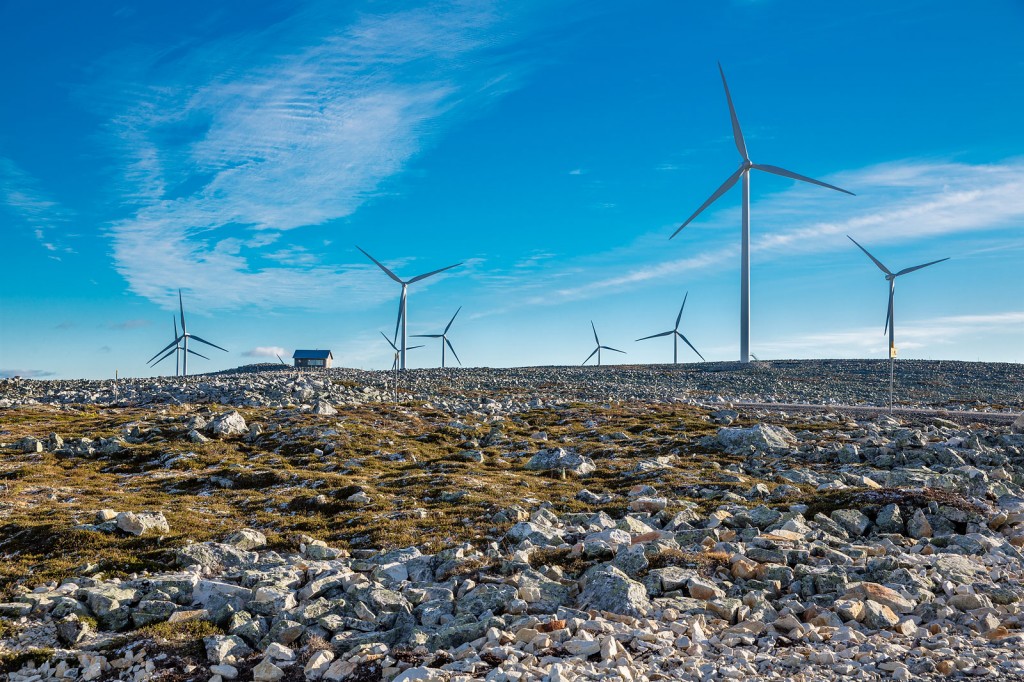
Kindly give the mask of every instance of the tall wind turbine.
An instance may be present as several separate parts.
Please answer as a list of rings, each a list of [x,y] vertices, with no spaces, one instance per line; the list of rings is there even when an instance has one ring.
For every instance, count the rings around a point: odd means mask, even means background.
[[[596,347],[594,351],[584,360],[582,364],[585,365],[596,353],[597,357],[597,365],[601,367],[601,349],[608,350],[625,354],[625,351],[602,345],[599,339],[593,322],[591,321]]]
[[[462,263],[452,265],[414,277],[408,280],[402,280],[383,264],[357,245],[357,248],[387,274],[391,279],[400,284],[402,288],[398,316],[396,323],[396,337],[400,326],[401,331],[400,356],[400,369],[406,369],[407,332],[407,309],[408,285],[427,278],[439,273],[461,265]]]
[[[894,341],[894,299],[895,281],[898,277],[950,259],[945,258],[901,270],[895,273],[892,272],[855,240],[847,234],[850,240],[867,255],[884,274],[889,284],[889,291],[887,315],[883,333],[888,332],[889,336],[889,350],[890,358],[896,358],[896,349]]]
[[[169,349],[172,349],[159,359],[161,360],[173,353],[176,352],[175,348],[181,341],[182,373],[183,376],[187,376],[187,363],[189,354],[196,355],[209,359],[204,356],[188,348],[189,338],[199,342],[221,350],[228,353],[227,350],[202,338],[188,332],[187,330],[182,301],[181,291],[179,288],[179,305],[181,325],[181,331],[179,336],[176,328],[175,331],[176,336],[174,341],[156,354],[148,362],[153,362],[153,360]]]
[[[668,331],[652,335],[635,340],[638,341],[672,335],[673,337],[673,363],[678,365],[678,340],[682,339],[701,359],[706,361],[703,357],[681,332],[678,331],[686,301],[688,297],[688,292],[687,292],[676,319],[674,328]]]
[[[750,160],[721,64],[718,64],[723,83],[731,118],[734,140],[741,157],[740,166],[673,234],[670,239],[675,236],[709,206],[742,179],[741,285],[740,314],[740,362],[749,362],[750,290],[750,259],[749,254],[750,232],[750,170],[757,170],[817,185],[852,195],[853,193],[843,189],[772,165],[756,164]]]
[[[431,334],[411,335],[415,338],[439,338],[443,341],[441,342],[442,354],[442,368],[445,368],[446,355],[445,354],[446,346],[452,352],[461,367],[461,361],[458,357],[450,341],[447,336],[449,330],[456,317],[461,310],[461,305],[447,325],[441,334]]]

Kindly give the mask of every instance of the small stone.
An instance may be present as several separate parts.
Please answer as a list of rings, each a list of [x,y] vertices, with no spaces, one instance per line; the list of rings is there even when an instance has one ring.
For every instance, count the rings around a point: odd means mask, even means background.
[[[907,534],[914,539],[930,538],[934,534],[931,525],[922,510],[918,509],[907,522]]]
[[[334,658],[333,652],[329,650],[320,650],[312,655],[304,667],[304,674],[307,680],[317,680],[321,678],[330,666]]]
[[[276,682],[284,677],[284,671],[272,662],[270,658],[265,658],[257,665],[252,669],[253,677],[253,682]]]

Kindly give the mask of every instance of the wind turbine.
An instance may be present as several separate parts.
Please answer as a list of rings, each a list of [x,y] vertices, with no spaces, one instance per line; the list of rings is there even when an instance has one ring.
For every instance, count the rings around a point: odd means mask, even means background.
[[[749,362],[750,290],[750,259],[749,255],[750,233],[750,170],[757,170],[817,185],[852,195],[853,193],[843,189],[772,165],[756,164],[750,160],[721,64],[718,65],[724,87],[731,118],[734,140],[742,160],[739,167],[672,235],[670,239],[675,236],[709,206],[742,179],[741,283],[740,296],[740,362]]]
[[[176,317],[172,314],[172,320],[174,332],[175,346],[173,350],[168,352],[162,357],[154,362],[149,363],[151,367],[154,367],[165,359],[169,357],[173,351],[176,357],[175,376],[180,376],[180,371],[181,353],[183,349],[180,343],[180,339],[178,333]],[[190,351],[193,354],[208,360],[209,358],[194,351]]]
[[[175,337],[174,341],[156,354],[148,362],[153,362],[153,360],[170,349],[157,363],[171,354],[177,351],[178,344],[181,342],[180,348],[182,361],[182,375],[187,377],[187,364],[188,354],[197,355],[206,359],[206,357],[188,348],[188,343],[190,338],[194,340],[221,350],[227,352],[227,350],[202,338],[187,332],[186,324],[183,307],[181,291],[179,288],[179,306],[181,323],[182,323],[180,336],[175,326]]]
[[[895,273],[892,272],[854,239],[847,235],[850,240],[867,255],[884,274],[889,284],[889,291],[887,315],[883,333],[888,332],[889,336],[890,382],[890,412],[892,411],[893,401],[894,363],[897,353],[894,340],[894,301],[895,281],[898,277],[950,259],[945,258],[901,270]]]
[[[393,365],[391,369],[396,371],[400,355],[400,350],[396,343],[382,332],[380,332],[386,341],[395,353]],[[422,345],[408,347],[406,350],[410,350],[424,347]]]
[[[281,358],[280,354],[276,354],[277,357],[281,365],[286,366],[288,366],[286,362]]]
[[[652,335],[635,340],[638,341],[644,340],[671,335],[673,336],[673,363],[678,364],[678,340],[682,339],[702,360],[706,361],[703,357],[681,332],[678,331],[686,301],[688,297],[688,292],[684,296],[684,300],[677,316],[674,328],[668,331]]]
[[[439,273],[461,265],[462,263],[452,265],[414,277],[408,280],[403,280],[396,275],[380,262],[360,247],[356,247],[380,268],[393,280],[402,286],[398,317],[396,323],[396,337],[401,326],[401,340],[399,352],[400,356],[400,369],[406,369],[407,331],[407,313],[408,285],[427,278]]]
[[[896,349],[894,341],[894,299],[895,281],[898,277],[944,261],[950,258],[945,258],[901,270],[895,273],[892,272],[862,246],[847,234],[849,239],[865,253],[885,275],[885,279],[889,282],[889,294],[887,315],[883,333],[888,332],[890,357],[895,359]]]
[[[461,310],[461,305],[460,307],[453,316],[441,334],[431,334],[411,335],[415,338],[438,338],[442,339],[441,347],[442,349],[442,368],[445,368],[445,349],[446,345],[451,351],[461,367],[461,361],[458,357],[450,341],[446,336],[456,317]]]
[[[596,344],[596,348],[582,363],[584,366],[596,353],[597,357],[597,365],[601,367],[601,350],[603,349],[626,354],[625,351],[602,345],[601,344],[599,339],[593,322],[591,321],[592,328]]]

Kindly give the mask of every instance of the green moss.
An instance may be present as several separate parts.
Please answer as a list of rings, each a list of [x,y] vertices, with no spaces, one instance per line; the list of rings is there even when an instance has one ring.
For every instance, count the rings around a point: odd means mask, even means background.
[[[0,652],[0,672],[5,673],[17,672],[26,665],[30,663],[34,663],[38,666],[49,660],[54,656],[55,652],[52,648],[35,648],[24,651],[16,652]]]

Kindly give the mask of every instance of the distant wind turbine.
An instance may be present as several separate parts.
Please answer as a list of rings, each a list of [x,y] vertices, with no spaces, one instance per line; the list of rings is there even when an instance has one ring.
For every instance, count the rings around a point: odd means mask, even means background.
[[[599,339],[593,322],[591,321],[592,328],[596,345],[595,349],[582,363],[584,366],[596,353],[597,357],[597,365],[601,367],[601,350],[603,349],[626,354],[625,351],[602,345]]]
[[[396,338],[400,327],[401,331],[401,340],[399,352],[400,356],[400,369],[406,369],[407,331],[407,313],[408,285],[463,264],[461,263],[455,264],[414,277],[408,280],[402,280],[383,264],[357,245],[359,250],[371,260],[393,280],[400,284],[402,288],[398,316],[396,323]]]
[[[395,353],[393,365],[391,369],[396,371],[400,355],[400,350],[396,343],[382,332],[380,332],[386,341]],[[422,345],[408,347],[406,350],[411,350],[424,347]]]
[[[187,363],[189,354],[209,359],[199,353],[188,348],[189,338],[199,342],[221,350],[228,353],[227,350],[202,338],[188,332],[187,330],[182,301],[181,291],[179,288],[179,305],[181,325],[180,336],[175,325],[175,339],[163,349],[153,356],[148,362],[155,364],[179,350],[181,351],[182,365],[182,376],[187,376]],[[169,349],[172,349],[155,362],[153,360]],[[180,348],[177,348],[179,343],[181,343]]]
[[[688,291],[684,296],[684,300],[677,316],[674,328],[671,330],[641,338],[635,341],[638,341],[673,335],[673,363],[678,364],[678,340],[682,339],[701,359],[706,361],[703,357],[681,332],[678,331],[686,301],[688,297]]]
[[[896,349],[894,341],[894,299],[895,281],[898,277],[950,259],[945,258],[901,270],[895,273],[892,272],[854,239],[847,235],[850,240],[868,256],[885,275],[885,279],[889,282],[889,291],[887,315],[883,333],[888,332],[889,336],[889,348],[890,358],[896,358]]]
[[[449,330],[456,317],[461,310],[461,305],[447,325],[441,334],[431,334],[411,335],[415,338],[439,338],[443,341],[441,342],[442,354],[442,368],[445,368],[446,355],[445,354],[446,346],[452,352],[461,367],[461,361],[458,357],[450,341],[447,336]]]
[[[670,239],[675,236],[709,206],[742,179],[742,214],[741,261],[740,340],[740,362],[749,362],[750,334],[750,261],[749,254],[750,232],[750,171],[753,169],[821,186],[852,195],[853,193],[838,187],[774,166],[754,163],[750,160],[721,64],[718,64],[726,96],[731,118],[734,140],[742,159],[739,167],[672,235]]]
[[[277,357],[281,365],[288,366],[286,362],[281,358],[280,354],[276,354]]]
[[[175,377],[180,375],[181,352],[183,350],[178,333],[176,317],[172,314],[172,320],[174,332],[175,346],[173,350],[168,352],[162,357],[154,362],[149,363],[152,368],[174,353],[176,358],[175,373]],[[209,359],[208,357],[191,350],[192,355],[196,355],[205,359]]]
[[[847,235],[850,240],[868,256],[885,275],[885,279],[889,282],[889,289],[888,306],[885,325],[883,332],[889,331],[890,391],[889,411],[892,412],[893,406],[894,384],[894,364],[897,353],[894,338],[894,299],[895,281],[898,277],[950,259],[945,258],[901,270],[893,273],[862,246],[851,237]]]

